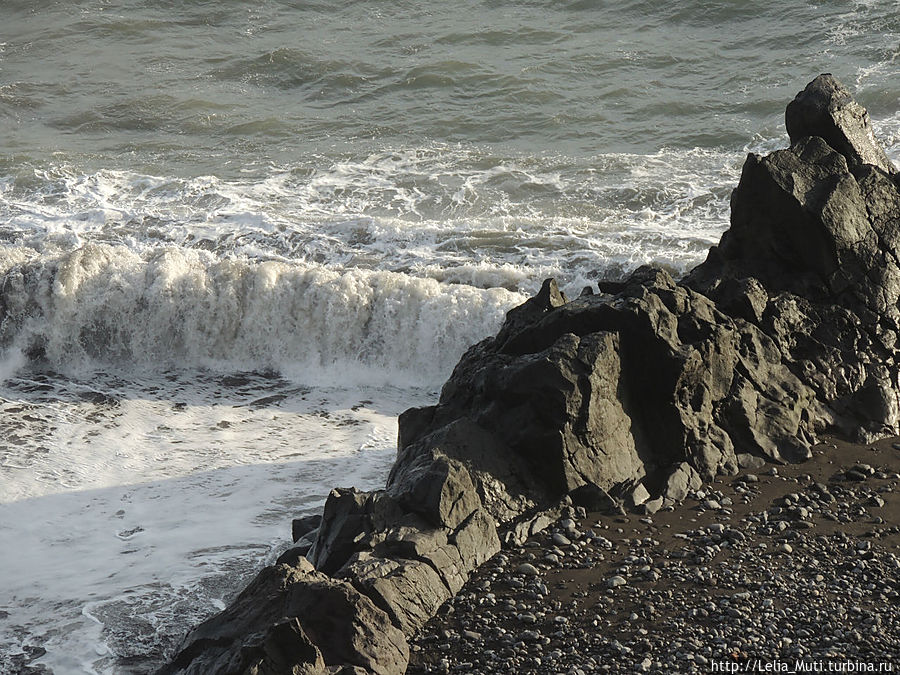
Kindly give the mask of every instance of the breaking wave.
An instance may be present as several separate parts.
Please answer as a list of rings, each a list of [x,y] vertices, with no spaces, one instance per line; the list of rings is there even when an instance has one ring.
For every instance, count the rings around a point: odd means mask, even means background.
[[[62,255],[21,260],[5,267],[0,282],[0,342],[6,349],[48,362],[53,368],[65,370],[100,363],[146,367],[214,365],[243,368],[305,369],[314,372],[376,372],[438,379],[446,375],[465,348],[495,331],[507,310],[525,298],[502,288],[482,289],[385,271],[352,270],[339,272],[320,266],[285,262],[218,258],[208,252],[172,247],[153,249],[140,254],[120,246],[91,244]]]

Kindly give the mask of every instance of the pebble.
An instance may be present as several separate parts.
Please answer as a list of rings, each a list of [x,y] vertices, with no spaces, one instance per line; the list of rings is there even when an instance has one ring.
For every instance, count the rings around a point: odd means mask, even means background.
[[[571,544],[571,540],[562,534],[557,532],[554,532],[551,537],[554,544],[561,546],[567,546]]]
[[[766,485],[796,490],[770,504],[752,504],[759,494],[755,479],[738,478],[723,488],[715,483],[692,494],[708,513],[684,510],[664,517],[603,517],[589,524],[576,519],[571,507],[556,524],[521,547],[505,550],[473,575],[469,593],[464,589],[411,643],[410,675],[441,673],[499,675],[513,672],[534,675],[705,672],[726,654],[742,660],[761,654],[787,660],[875,662],[900,644],[900,551],[883,538],[900,533],[895,514],[884,507],[892,486],[884,482],[900,478],[873,464],[852,466],[864,480],[842,480],[848,469],[835,467],[824,480],[817,474],[800,476],[797,481],[774,480]],[[604,577],[566,577],[562,570],[602,566]],[[835,531],[836,523],[857,523],[860,528]],[[740,504],[731,508],[728,488]],[[542,580],[539,567],[553,567]],[[597,587],[619,591],[598,594]]]
[[[535,576],[539,574],[539,570],[535,566],[530,563],[523,563],[518,566],[517,571],[521,574],[523,574],[531,576]]]

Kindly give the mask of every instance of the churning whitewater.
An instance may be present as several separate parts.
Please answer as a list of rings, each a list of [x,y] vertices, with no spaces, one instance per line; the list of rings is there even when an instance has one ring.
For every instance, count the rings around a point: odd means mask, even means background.
[[[900,160],[900,9],[895,1],[705,3],[468,1],[461,3],[253,2],[194,2],[7,0],[0,13],[0,345],[0,673],[148,673],[165,660],[187,629],[222,606],[250,575],[289,545],[290,519],[318,509],[332,486],[380,487],[394,458],[398,413],[431,402],[465,348],[496,331],[506,313],[553,276],[570,295],[650,262],[679,275],[701,261],[727,226],[730,196],[747,151],[765,152],[784,145],[783,105],[816,73],[832,71],[870,112],[877,135],[894,161]]]

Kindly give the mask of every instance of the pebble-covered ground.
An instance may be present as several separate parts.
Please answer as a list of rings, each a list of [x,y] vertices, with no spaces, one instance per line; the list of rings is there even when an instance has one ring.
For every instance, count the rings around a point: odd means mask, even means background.
[[[505,549],[475,573],[463,590],[413,641],[409,674],[438,673],[570,674],[605,673],[815,672],[900,672],[900,438],[861,446],[834,441],[815,448],[813,460],[799,465],[758,468],[758,472],[723,478],[691,494],[682,506],[652,514],[599,515],[568,507],[554,525],[519,548]]]

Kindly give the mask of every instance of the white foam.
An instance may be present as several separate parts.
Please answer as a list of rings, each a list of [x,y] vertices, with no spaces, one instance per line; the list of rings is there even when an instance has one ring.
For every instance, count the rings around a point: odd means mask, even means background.
[[[900,112],[899,112],[888,118],[872,120],[877,141],[882,144],[889,158],[900,168]],[[900,104],[900,97],[898,97],[898,104]]]
[[[38,661],[56,673],[115,672],[118,658],[135,657],[151,670],[187,629],[221,607],[255,570],[288,545],[290,518],[319,508],[330,485],[355,485],[363,490],[381,486],[395,454],[396,416],[406,406],[428,400],[420,391],[386,388],[355,390],[298,387],[287,380],[251,375],[226,378],[198,372],[129,381],[101,373],[83,382],[36,373],[13,380],[1,393],[3,437],[20,439],[4,448],[0,471],[0,548],[10,554],[0,556],[0,670],[10,666],[10,655],[29,646],[42,646],[48,653]],[[83,396],[103,390],[104,400]]]
[[[7,267],[4,275],[6,314],[1,336],[9,349],[39,350],[55,368],[68,370],[97,362],[145,366],[189,366],[216,362],[243,369],[264,368],[323,371],[333,376],[334,370],[380,372],[385,379],[408,376],[436,382],[447,374],[463,351],[471,344],[496,331],[506,311],[525,297],[501,288],[482,289],[390,272],[351,270],[341,273],[315,265],[223,259],[202,251],[172,247],[150,250],[141,255],[124,247],[93,244],[59,256]]]
[[[13,377],[23,368],[27,365],[27,358],[20,349],[14,348],[7,351],[0,359],[0,384]]]
[[[727,197],[743,154],[717,149],[664,149],[649,155],[619,153],[583,158],[547,156],[501,156],[477,147],[438,144],[417,149],[389,149],[360,158],[308,157],[296,165],[249,169],[245,177],[228,179],[206,176],[187,178],[156,177],[126,171],[102,170],[88,175],[66,165],[33,171],[34,175],[3,179],[0,216],[22,244],[44,255],[60,255],[76,247],[99,242],[121,245],[140,253],[166,245],[214,251],[220,257],[232,255],[321,264],[340,271],[350,268],[406,272],[429,266],[457,267],[475,260],[506,266],[571,269],[572,260],[565,259],[566,241],[556,242],[560,223],[579,223],[595,256],[584,262],[594,268],[631,263],[617,249],[616,236],[629,229],[633,232],[627,247],[647,250],[637,254],[647,262],[657,259],[662,249],[655,234],[659,231],[676,244],[668,254],[683,269],[699,261],[676,243],[684,239],[717,238],[727,223]],[[656,216],[655,232],[640,229],[642,211]],[[715,213],[706,208],[709,197],[719,205]],[[586,275],[587,269],[579,269],[572,276]],[[531,292],[532,283],[517,289]]]

